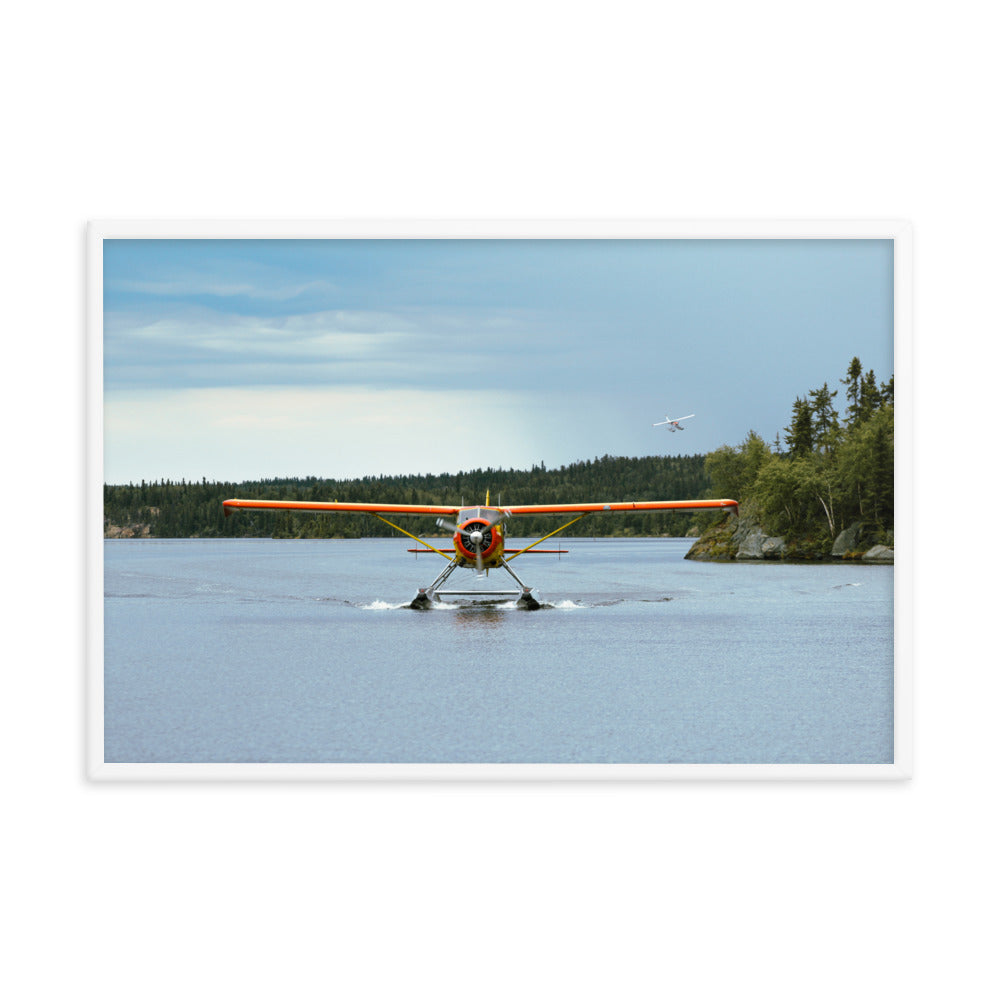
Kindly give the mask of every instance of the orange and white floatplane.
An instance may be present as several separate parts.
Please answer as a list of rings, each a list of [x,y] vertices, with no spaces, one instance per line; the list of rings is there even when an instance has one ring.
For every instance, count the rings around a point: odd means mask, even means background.
[[[728,509],[738,514],[738,502],[730,499],[678,501],[632,501],[604,503],[558,504],[499,507],[490,505],[488,492],[483,506],[446,506],[381,503],[329,502],[230,499],[223,502],[226,516],[238,509],[293,510],[323,513],[367,513],[419,543],[423,547],[407,551],[436,553],[449,563],[428,587],[420,588],[410,604],[413,609],[426,609],[445,598],[517,599],[518,606],[534,610],[540,606],[530,587],[526,586],[510,567],[511,560],[527,553],[563,554],[567,550],[536,547],[593,513],[638,512],[684,510]],[[524,548],[506,549],[504,542],[505,524],[512,518],[536,515],[577,515]],[[454,570],[467,567],[481,577],[492,569],[504,569],[517,585],[517,590],[443,590],[443,586]],[[437,516],[437,525],[453,532],[451,550],[443,550],[389,520],[385,515]]]

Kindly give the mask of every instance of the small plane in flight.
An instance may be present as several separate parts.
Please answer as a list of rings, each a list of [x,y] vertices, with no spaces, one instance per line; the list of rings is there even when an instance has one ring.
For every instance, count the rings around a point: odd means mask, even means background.
[[[693,418],[696,414],[691,414],[684,417],[673,419],[668,416],[665,416],[665,420],[661,422],[655,423],[651,426],[666,426],[671,433],[678,430],[684,430],[685,428],[680,425],[680,421]]]
[[[419,589],[409,605],[412,609],[425,610],[440,602],[442,597],[493,598],[516,598],[519,607],[535,610],[541,605],[509,565],[513,559],[527,553],[563,553],[562,549],[537,549],[538,545],[593,513],[714,509],[729,509],[738,514],[738,502],[732,499],[677,501],[631,501],[607,503],[555,504],[500,507],[489,505],[489,492],[483,506],[447,506],[380,503],[330,502],[230,499],[223,502],[226,517],[238,509],[256,509],[367,513],[419,543],[423,548],[407,551],[436,553],[449,563],[428,587]],[[520,515],[577,515],[553,531],[520,549],[505,549],[504,531],[507,521]],[[455,569],[468,568],[480,576],[492,569],[504,569],[517,585],[518,590],[496,591],[441,590]],[[437,517],[437,525],[453,532],[450,546],[439,548],[386,518],[385,514]]]

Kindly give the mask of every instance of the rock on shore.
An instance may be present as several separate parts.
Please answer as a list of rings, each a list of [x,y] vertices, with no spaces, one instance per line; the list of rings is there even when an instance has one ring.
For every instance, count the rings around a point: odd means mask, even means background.
[[[741,519],[728,517],[702,532],[685,555],[686,559],[705,561],[727,561],[735,559],[740,544],[733,541],[736,529],[744,523],[751,524],[749,517]]]
[[[866,544],[864,527],[859,521],[841,532],[827,550],[820,541],[809,539],[790,539],[768,535],[761,524],[750,516],[730,517],[704,532],[694,543],[684,558],[702,561],[759,561],[792,560],[825,561],[858,560],[870,563],[892,564],[894,560],[893,548],[883,545],[872,545],[870,537]]]
[[[108,539],[119,538],[149,538],[151,535],[151,526],[148,524],[135,524],[122,526],[106,524],[104,530],[104,538]]]
[[[876,545],[864,553],[861,558],[863,562],[886,563],[892,564],[894,561],[894,550],[884,545]]]

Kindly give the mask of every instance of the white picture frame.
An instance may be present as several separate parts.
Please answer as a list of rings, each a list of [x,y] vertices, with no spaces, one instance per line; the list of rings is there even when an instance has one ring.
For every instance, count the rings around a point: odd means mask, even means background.
[[[113,221],[94,221],[88,226],[87,465],[87,774],[94,781],[603,781],[753,781],[906,780],[912,775],[913,755],[912,541],[913,537],[912,260],[912,230],[908,222],[891,220],[715,221],[607,220],[413,220],[307,221],[303,222],[180,220]],[[102,495],[104,459],[103,396],[103,243],[111,239],[347,239],[388,239],[796,239],[872,239],[894,241],[894,375],[896,383],[894,625],[893,762],[882,764],[411,764],[109,763],[104,760],[103,656],[104,652]]]

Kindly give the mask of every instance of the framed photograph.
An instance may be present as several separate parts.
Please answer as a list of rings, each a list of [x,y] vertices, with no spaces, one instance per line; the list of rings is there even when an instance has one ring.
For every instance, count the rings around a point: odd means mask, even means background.
[[[92,779],[423,780],[905,779],[911,775],[911,228],[904,222],[164,222],[99,222],[88,227],[88,773]]]

